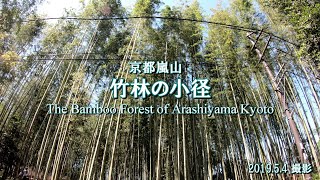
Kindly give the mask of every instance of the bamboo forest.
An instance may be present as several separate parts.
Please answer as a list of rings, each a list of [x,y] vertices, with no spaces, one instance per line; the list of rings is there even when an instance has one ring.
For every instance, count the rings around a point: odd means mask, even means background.
[[[56,1],[50,0],[52,6],[46,9],[42,6],[47,0],[1,0],[0,7],[0,179],[76,180],[128,179],[241,180],[320,180],[320,2],[316,0],[133,0],[78,0],[77,8],[65,8],[61,15],[51,16],[39,12],[57,11],[52,4],[60,2],[66,6],[72,0]]]

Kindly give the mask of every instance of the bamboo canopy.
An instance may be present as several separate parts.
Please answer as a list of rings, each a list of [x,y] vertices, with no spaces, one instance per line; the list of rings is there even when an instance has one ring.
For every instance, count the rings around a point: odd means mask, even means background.
[[[37,51],[32,51],[30,46],[19,41],[19,36],[15,36],[21,52],[7,51],[0,61],[1,70],[0,105],[0,138],[1,147],[0,176],[7,179],[21,177],[22,169],[28,168],[28,176],[37,179],[220,179],[249,180],[272,179],[317,179],[320,175],[319,155],[320,113],[319,71],[317,61],[303,53],[289,26],[280,30],[264,21],[266,17],[255,18],[256,8],[248,1],[233,0],[230,9],[215,9],[213,15],[205,18],[198,2],[194,1],[190,5],[177,8],[166,6],[159,10],[160,1],[138,0],[129,17],[119,1],[96,1],[90,2],[78,15],[59,18],[46,18],[34,17],[22,20],[21,28],[41,27],[48,21],[55,19],[58,23],[46,26],[44,31],[34,40],[39,46]],[[52,113],[48,110],[57,111],[57,107],[51,109],[50,103],[68,107],[75,104],[88,107],[99,106],[119,109],[125,104],[129,107],[201,107],[216,106],[242,108],[243,104],[265,107],[272,107],[274,111],[268,114],[236,114],[213,113],[211,117],[204,113],[109,113],[94,114]],[[142,98],[134,98],[128,93],[127,98],[115,98],[111,86],[113,79],[122,79],[126,82],[132,82],[136,79],[145,79],[151,84],[161,81],[165,82],[171,87],[179,81],[187,87],[192,87],[195,79],[209,79],[210,98],[195,98],[190,95],[182,94],[181,98],[170,94],[160,97],[152,95]],[[133,61],[142,63],[150,61],[170,64],[179,63],[183,70],[176,74],[155,74],[132,73],[130,68]],[[300,170],[307,171],[307,165],[313,169],[310,173],[292,173],[297,165],[302,165]],[[264,170],[275,171],[275,167],[279,168],[278,172],[269,173]]]

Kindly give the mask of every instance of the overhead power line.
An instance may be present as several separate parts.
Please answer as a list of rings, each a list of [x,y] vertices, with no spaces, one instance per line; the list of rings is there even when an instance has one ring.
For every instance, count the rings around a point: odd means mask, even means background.
[[[158,16],[129,16],[127,17],[113,17],[93,18],[72,17],[56,17],[40,18],[36,19],[24,20],[23,22],[41,21],[56,20],[69,20],[90,21],[95,21],[114,20],[135,19],[160,19],[178,21],[188,21],[201,23],[212,24],[228,28],[247,32],[256,33],[260,32],[261,30],[262,29],[255,28],[251,28],[235,25],[234,25],[218,22],[204,20],[200,20],[187,18],[166,17]],[[272,33],[267,31],[263,31],[263,34],[265,34],[269,36],[272,36],[277,39],[286,42],[295,46],[300,46],[297,44],[289,41]]]

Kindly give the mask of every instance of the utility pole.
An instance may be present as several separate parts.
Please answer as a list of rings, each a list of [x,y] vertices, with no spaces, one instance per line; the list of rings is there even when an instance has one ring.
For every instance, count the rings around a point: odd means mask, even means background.
[[[306,153],[304,151],[304,147],[300,138],[300,136],[295,122],[294,121],[292,116],[293,112],[290,112],[289,107],[288,109],[288,104],[283,93],[282,93],[278,87],[278,85],[275,80],[275,78],[269,66],[263,57],[266,50],[272,37],[271,35],[270,35],[266,44],[262,52],[259,49],[256,45],[261,35],[263,30],[262,29],[256,39],[254,39],[250,37],[252,33],[248,33],[247,36],[252,44],[253,46],[251,50],[255,50],[255,51],[258,55],[260,64],[261,62],[268,76],[272,83],[272,86],[284,110],[284,112],[288,120],[289,125],[290,129],[294,136],[295,143],[299,153],[300,161],[303,163],[308,163],[308,157]],[[311,180],[312,178],[310,174],[305,174],[305,179],[307,180]]]

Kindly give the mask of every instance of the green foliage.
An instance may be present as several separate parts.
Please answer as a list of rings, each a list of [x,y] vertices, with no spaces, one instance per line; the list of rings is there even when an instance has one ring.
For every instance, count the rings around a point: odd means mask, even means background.
[[[163,23],[161,27],[161,30],[163,34],[170,34],[179,33],[181,29],[181,22],[177,21],[174,21],[165,19],[164,18]],[[162,9],[161,14],[162,17],[178,18],[182,18],[182,14],[180,10],[174,7],[172,9],[170,6],[166,6]]]
[[[135,5],[134,9],[132,13],[133,16],[151,16],[157,12],[156,10],[159,5],[161,1],[159,0],[138,0]]]
[[[0,25],[0,31],[9,32],[16,26],[20,26],[23,20],[25,20],[29,15],[34,14],[35,14],[36,7],[35,5],[39,3],[39,0],[27,0],[23,1],[9,0],[3,0],[1,1],[0,12],[0,18],[2,22]]]
[[[203,34],[201,24],[187,21],[184,21],[181,25],[181,37],[184,43],[187,46],[187,50],[191,57],[195,57],[197,55],[199,56],[200,47],[201,47],[203,41],[202,40]],[[182,13],[183,18],[201,20],[203,19],[202,12],[199,5],[198,1],[194,1],[184,10],[183,11],[183,15]]]
[[[271,1],[262,1],[262,5],[268,7],[276,9],[277,11],[283,19],[283,23],[285,23],[292,26],[296,33],[296,37],[300,44],[300,48],[303,49],[300,54],[302,56],[307,56],[311,58],[319,66],[320,52],[320,26],[319,28],[320,20],[320,3],[317,1],[303,1],[293,0],[279,1],[273,0]]]
[[[130,14],[133,16],[152,16],[156,14],[157,13],[157,9],[159,6],[161,1],[159,0],[137,0],[137,1],[135,5],[132,13]],[[150,19],[143,19],[143,23],[145,26],[150,27],[152,24],[152,20]]]
[[[34,20],[36,21],[32,21],[22,24],[21,25],[17,31],[16,40],[16,44],[22,47],[21,48],[25,47],[24,46],[32,43],[34,39],[35,38],[39,36],[46,22],[37,20],[34,19],[39,19],[40,17],[34,14],[32,14],[26,19],[30,20]]]
[[[45,22],[36,21],[26,22],[22,22],[26,20],[40,18],[36,14],[36,7],[40,1],[36,0],[27,0],[23,1],[9,0],[2,0],[0,7],[0,22],[1,20],[0,29],[0,53],[1,59],[8,59],[16,61],[19,60],[18,57],[23,55],[31,47],[33,42],[35,38],[39,37],[41,29],[45,26]],[[16,64],[11,62],[0,62],[0,82],[11,81],[18,73],[14,72]]]

